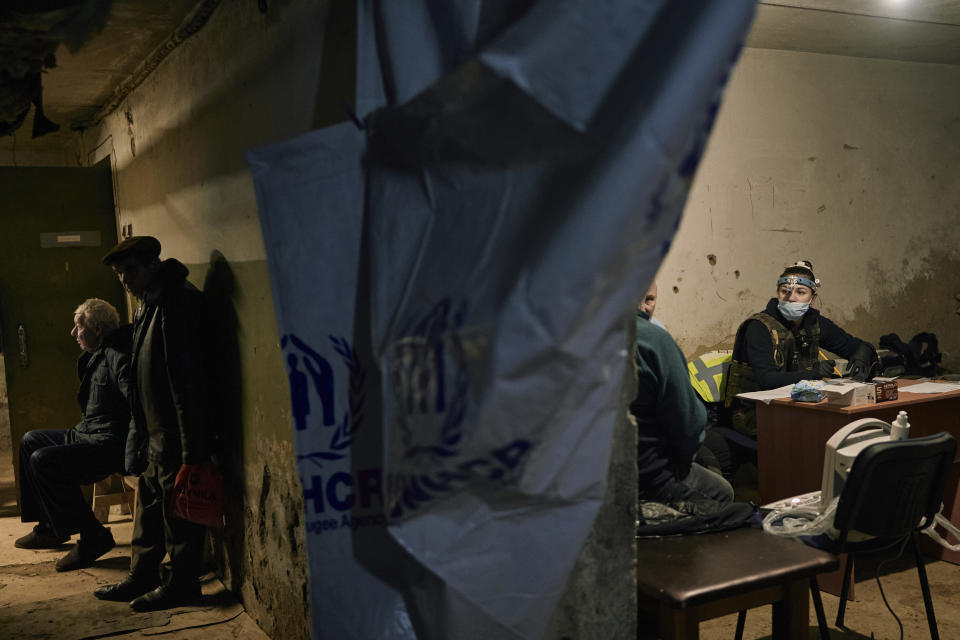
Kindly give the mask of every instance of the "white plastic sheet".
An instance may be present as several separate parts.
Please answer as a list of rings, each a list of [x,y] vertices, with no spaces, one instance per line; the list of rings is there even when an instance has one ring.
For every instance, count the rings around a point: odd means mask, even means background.
[[[369,571],[358,559],[358,545],[383,554],[372,562],[382,569],[398,564],[389,547],[362,534],[384,532],[380,456],[353,445],[362,428],[379,431],[376,390],[365,377],[369,368],[354,340],[364,187],[362,164],[364,137],[353,125],[340,125],[247,154],[255,183],[262,227],[268,250],[270,272],[285,367],[288,371],[297,462],[304,494],[313,638],[380,638],[390,640],[416,637],[400,592]],[[366,414],[360,409],[368,398],[371,405]]]
[[[367,129],[343,125],[250,153],[291,391],[299,468],[304,485],[311,570],[311,607],[314,638],[536,638],[542,635],[602,500],[619,384],[625,363],[623,326],[669,248],[693,174],[719,103],[720,95],[752,15],[753,2],[672,3],[563,0],[525,5],[482,1],[377,3],[360,2],[357,105]]]

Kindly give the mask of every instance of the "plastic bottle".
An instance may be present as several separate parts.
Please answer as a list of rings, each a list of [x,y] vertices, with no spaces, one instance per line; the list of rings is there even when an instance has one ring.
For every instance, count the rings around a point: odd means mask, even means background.
[[[910,425],[907,419],[907,415],[906,411],[900,411],[896,419],[891,425],[891,429],[890,436],[891,440],[903,440],[908,438]]]

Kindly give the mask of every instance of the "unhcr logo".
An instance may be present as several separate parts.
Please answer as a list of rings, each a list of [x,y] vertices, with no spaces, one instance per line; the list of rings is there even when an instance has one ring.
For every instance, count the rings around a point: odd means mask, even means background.
[[[391,452],[392,466],[387,482],[387,510],[392,521],[403,518],[439,499],[477,483],[510,482],[533,449],[533,443],[525,439],[493,440],[478,447],[479,435],[466,447],[471,375],[482,369],[487,346],[483,335],[472,335],[465,331],[466,303],[453,304],[449,299],[442,299],[407,335],[392,342],[387,370],[391,387],[389,414],[393,429],[398,435],[396,448]]]
[[[391,347],[388,369],[391,392],[389,409],[393,425],[399,433],[403,459],[408,466],[422,469],[436,466],[438,461],[458,455],[462,437],[462,429],[467,409],[469,373],[466,351],[459,330],[463,326],[464,304],[454,311],[450,300],[445,298],[436,304],[427,316],[416,325],[409,335],[396,340]]]
[[[346,338],[330,335],[328,339],[336,358],[327,358],[293,333],[282,337],[281,344],[287,365],[294,425],[297,432],[312,431],[309,436],[313,442],[320,441],[326,445],[321,449],[298,455],[298,460],[327,461],[339,460],[347,454],[354,435],[362,423],[366,388],[365,381],[366,373]],[[338,408],[335,403],[338,396],[349,406]],[[335,376],[335,363],[342,372],[340,376]],[[338,378],[342,389],[338,395],[336,385]]]

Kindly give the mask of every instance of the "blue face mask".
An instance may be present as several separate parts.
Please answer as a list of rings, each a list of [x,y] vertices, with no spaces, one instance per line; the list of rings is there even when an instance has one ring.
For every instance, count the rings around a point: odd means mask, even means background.
[[[794,302],[780,301],[778,304],[778,308],[781,314],[786,318],[792,320],[797,320],[803,317],[807,312],[810,306],[810,302]]]

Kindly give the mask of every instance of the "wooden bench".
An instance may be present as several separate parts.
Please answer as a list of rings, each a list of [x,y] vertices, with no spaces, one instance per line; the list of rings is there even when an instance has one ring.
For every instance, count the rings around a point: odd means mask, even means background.
[[[681,639],[696,640],[699,636],[699,622],[766,604],[773,604],[773,639],[805,640],[808,636],[810,578],[819,573],[836,569],[839,561],[834,555],[808,547],[792,539],[774,536],[752,528],[741,528],[728,531],[697,535],[637,540],[637,576],[638,604],[641,611],[654,615],[659,621],[659,637],[665,640]]]
[[[107,523],[109,519],[109,507],[116,504],[121,505],[121,513],[129,513],[132,519],[136,510],[137,492],[137,478],[129,475],[129,477],[116,473],[94,484],[93,487],[91,507],[97,520],[101,523]]]

